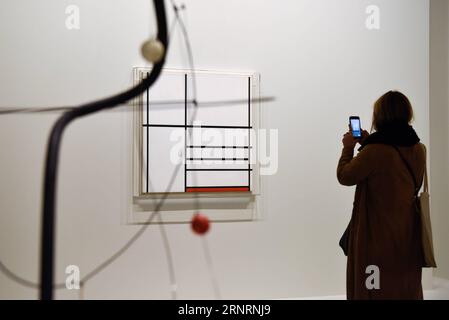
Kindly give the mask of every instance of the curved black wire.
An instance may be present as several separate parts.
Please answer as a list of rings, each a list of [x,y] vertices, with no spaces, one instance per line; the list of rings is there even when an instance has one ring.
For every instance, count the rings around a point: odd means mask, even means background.
[[[101,110],[111,108],[124,103],[134,98],[149,88],[158,78],[165,62],[165,56],[168,46],[167,25],[164,0],[153,0],[157,21],[157,26],[158,30],[157,39],[163,44],[165,51],[163,58],[157,63],[155,63],[149,76],[136,86],[124,92],[111,97],[80,106],[63,114],[56,122],[51,131],[48,142],[45,169],[44,193],[43,198],[43,206],[41,244],[41,259],[40,282],[41,286],[40,299],[49,300],[53,298],[54,258],[55,236],[55,221],[56,219],[55,204],[56,182],[60,147],[64,130],[72,121],[80,117],[97,112]]]

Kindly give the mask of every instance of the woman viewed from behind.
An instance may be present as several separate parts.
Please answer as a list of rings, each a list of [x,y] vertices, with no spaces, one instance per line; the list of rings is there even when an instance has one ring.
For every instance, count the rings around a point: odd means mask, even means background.
[[[413,110],[408,98],[400,92],[390,91],[377,100],[374,106],[372,125],[376,132],[370,135],[365,131],[361,140],[356,140],[349,131],[343,138],[343,151],[337,167],[337,178],[342,185],[349,186],[357,185],[351,221],[348,228],[347,299],[423,299],[421,274],[423,263],[423,256],[420,238],[420,220],[414,206],[415,182],[420,186],[423,180],[426,159],[425,148],[410,123],[413,118]],[[373,270],[379,270],[379,283],[373,287],[367,284],[367,279]],[[357,157],[352,156],[357,142],[361,144]],[[407,166],[411,168],[413,176]]]

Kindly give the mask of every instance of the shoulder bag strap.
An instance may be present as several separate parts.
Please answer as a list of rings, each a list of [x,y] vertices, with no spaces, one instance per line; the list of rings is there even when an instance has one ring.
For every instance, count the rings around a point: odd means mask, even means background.
[[[398,147],[393,145],[393,149],[394,147],[398,153],[405,164],[413,179],[415,188],[415,196],[418,196],[419,191],[421,187],[421,186],[418,187],[415,176],[412,169],[409,164],[406,160],[402,154],[399,150]],[[427,177],[427,176],[425,173],[425,181]],[[425,185],[425,189],[427,185],[427,183],[426,182]]]
[[[427,153],[425,145],[423,143],[423,147],[425,155],[425,168],[423,181],[424,187],[424,192],[428,193],[428,182],[427,165]]]

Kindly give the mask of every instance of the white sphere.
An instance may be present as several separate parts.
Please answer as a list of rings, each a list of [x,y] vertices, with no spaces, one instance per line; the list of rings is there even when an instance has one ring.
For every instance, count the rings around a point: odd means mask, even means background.
[[[156,63],[160,61],[163,58],[165,51],[164,45],[158,40],[156,39],[152,39],[144,42],[141,48],[141,52],[143,56],[148,62],[152,63]]]

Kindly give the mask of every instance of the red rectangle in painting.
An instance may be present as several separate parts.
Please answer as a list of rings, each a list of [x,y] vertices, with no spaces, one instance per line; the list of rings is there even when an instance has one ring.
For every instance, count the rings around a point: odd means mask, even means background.
[[[185,192],[250,192],[249,187],[187,187]]]

